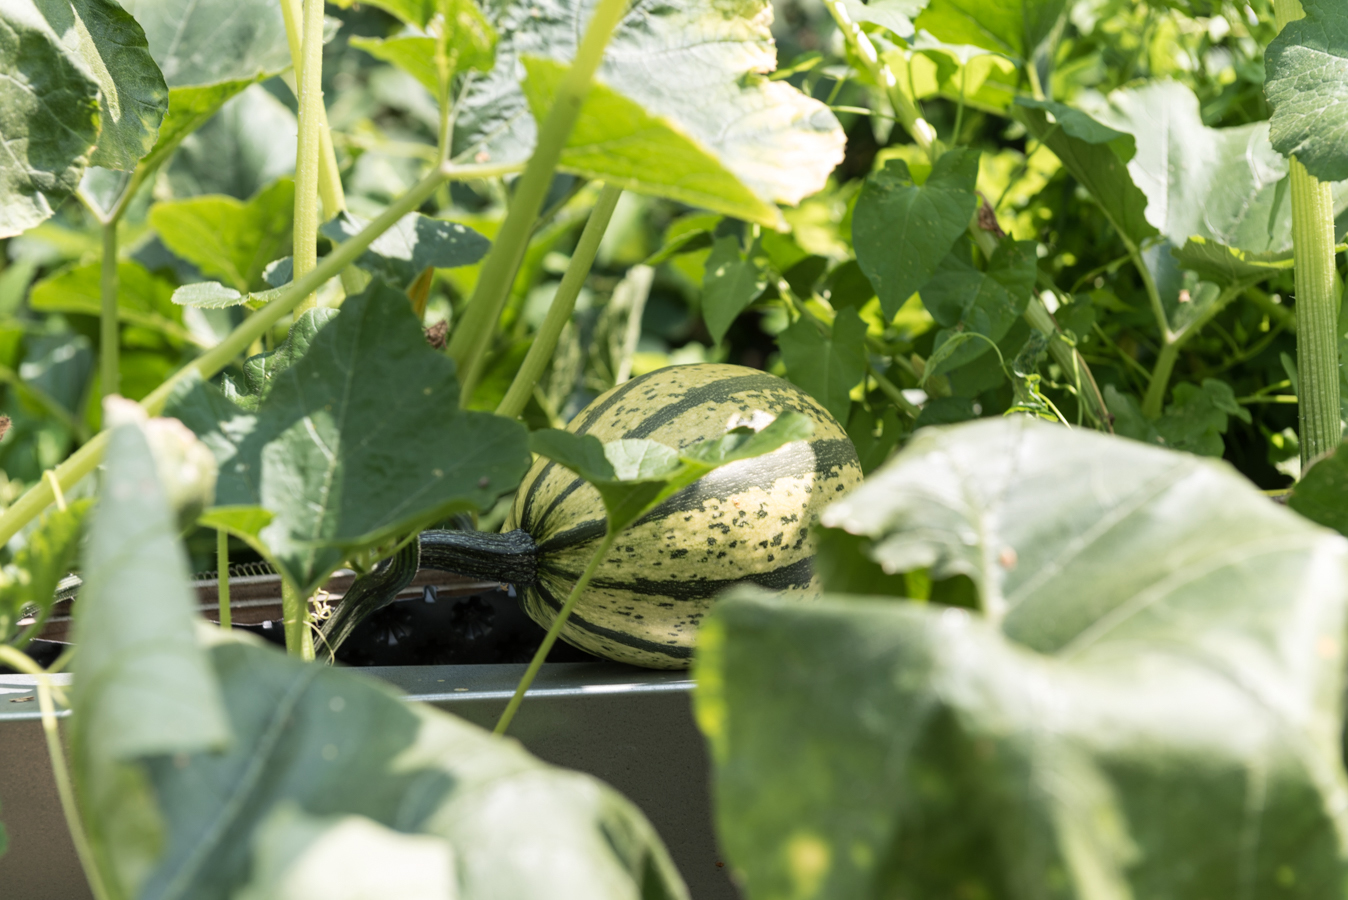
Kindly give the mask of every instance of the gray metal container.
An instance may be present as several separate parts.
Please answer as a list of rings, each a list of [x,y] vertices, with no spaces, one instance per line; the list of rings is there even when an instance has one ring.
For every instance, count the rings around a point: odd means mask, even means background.
[[[592,774],[610,784],[639,806],[662,836],[695,900],[732,900],[737,896],[714,839],[708,781],[708,763],[703,741],[692,720],[688,673],[651,671],[608,663],[545,664],[509,731],[535,755],[552,764]],[[60,809],[29,676],[0,676],[0,818],[10,834],[9,853],[0,859],[0,900],[84,900],[90,898]],[[426,702],[488,729],[494,724],[526,667],[522,665],[378,667],[361,670],[393,684],[411,700]]]

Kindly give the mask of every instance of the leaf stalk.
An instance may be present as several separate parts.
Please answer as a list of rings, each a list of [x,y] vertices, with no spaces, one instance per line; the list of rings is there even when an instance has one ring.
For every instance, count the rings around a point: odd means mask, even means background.
[[[607,44],[627,8],[627,0],[599,0],[570,67],[559,86],[551,108],[539,130],[537,145],[518,183],[505,220],[487,258],[461,322],[453,331],[447,350],[458,366],[461,388],[461,403],[468,404],[480,377],[487,347],[526,251],[536,221],[566,143],[576,123]]]
[[[531,685],[548,654],[557,641],[561,631],[591,579],[610,551],[619,534],[609,529],[553,622],[520,681],[514,693],[493,730],[494,735],[504,735],[520,706],[528,689]]]
[[[605,184],[599,195],[541,327],[510,387],[496,410],[496,414],[514,419],[522,413],[554,352],[563,329],[570,320],[579,293],[590,272],[600,244],[622,192],[622,188]]]

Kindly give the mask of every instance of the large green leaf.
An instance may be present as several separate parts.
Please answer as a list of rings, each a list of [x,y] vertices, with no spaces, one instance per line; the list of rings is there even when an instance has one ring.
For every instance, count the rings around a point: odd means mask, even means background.
[[[1003,238],[983,269],[974,263],[972,241],[961,236],[921,291],[921,301],[937,323],[952,331],[942,332],[938,337],[938,346],[952,335],[981,335],[989,340],[972,339],[963,342],[958,350],[949,350],[943,366],[948,370],[981,356],[1004,337],[1023,314],[1035,284],[1036,268],[1035,242]]]
[[[1189,238],[1182,246],[1172,249],[1171,253],[1182,268],[1196,272],[1200,277],[1222,285],[1229,285],[1266,279],[1282,271],[1290,270],[1293,266],[1293,256],[1290,250],[1261,253],[1237,249],[1199,236]]]
[[[1291,242],[1290,199],[1282,182],[1287,173],[1287,163],[1269,143],[1267,122],[1214,130],[1203,124],[1197,96],[1185,85],[1171,81],[1159,81],[1109,94],[1107,105],[1091,110],[1097,119],[1136,138],[1138,152],[1127,163],[1133,181],[1147,197],[1146,220],[1175,246],[1182,246],[1189,237],[1198,236],[1232,247],[1259,253],[1286,250]]]
[[[302,592],[313,592],[348,555],[438,520],[455,511],[483,508],[516,485],[530,464],[524,426],[486,413],[461,411],[453,363],[428,345],[405,296],[376,278],[365,292],[347,299],[335,321],[317,330],[305,356],[273,376],[256,413],[246,412],[200,381],[177,392],[168,409],[213,447],[221,473],[215,497],[221,506],[262,507],[274,516],[259,533],[240,534],[272,559]]]
[[[1049,101],[1031,101],[1020,97],[1020,117],[1034,137],[1046,145],[1073,176],[1094,198],[1121,236],[1136,246],[1159,232],[1148,220],[1148,197],[1135,184],[1127,166],[1135,151],[1135,143],[1127,141],[1124,132],[1104,126],[1072,107]]]
[[[208,121],[224,103],[250,85],[290,68],[291,62],[280,4],[271,0],[128,0],[123,4],[144,29],[151,54],[170,89],[168,110],[155,147],[145,161],[147,166],[161,165],[186,136]]]
[[[403,2],[399,0],[376,0],[378,5],[407,22],[409,27],[387,39],[352,36],[351,45],[406,70],[438,97],[444,79],[467,70],[489,71],[494,63],[495,32],[474,0],[432,0],[428,2]],[[444,69],[437,60],[438,46],[443,43]],[[338,0],[338,5],[349,6],[351,0]]]
[[[830,171],[841,160],[844,137],[831,112],[786,83],[763,77],[776,67],[767,0],[740,0],[726,7],[707,0],[676,0],[654,7],[634,7],[618,25],[562,161],[563,169],[635,190],[662,195],[775,227],[781,222],[773,203],[795,203],[822,188]],[[482,162],[525,162],[536,140],[535,115],[547,105],[593,6],[593,0],[516,1],[505,7],[495,25],[501,35],[495,67],[487,77],[475,81],[457,113],[455,154]],[[529,73],[521,88],[520,67]]]
[[[144,788],[145,776],[130,764],[141,757],[222,749],[232,735],[205,649],[197,644],[195,602],[188,580],[188,560],[176,537],[177,528],[142,426],[131,421],[115,427],[105,456],[106,473],[82,558],[83,585],[75,614],[76,659],[71,754],[85,827],[99,869],[132,882],[121,896],[129,896],[153,857],[161,831]]]
[[[7,0],[0,8],[0,142],[5,148],[5,161],[0,167],[0,238],[16,235],[42,222],[77,187],[99,137],[99,84],[80,61],[72,57],[32,0]]]
[[[144,29],[151,54],[161,70],[170,89],[191,86],[217,85],[238,80],[254,81],[288,69],[291,64],[284,22],[279,4],[268,0],[126,0],[124,6]]]
[[[979,204],[974,191],[979,162],[978,152],[958,148],[941,155],[924,184],[917,185],[902,159],[889,160],[883,169],[867,178],[853,215],[852,229],[858,264],[876,290],[887,318],[893,318],[910,296],[928,282],[959,237],[966,231]]]
[[[1223,464],[1019,416],[919,433],[900,455],[822,517],[845,541],[840,564],[878,563],[888,573],[925,569],[933,581],[966,575],[984,613],[892,599],[834,597],[805,605],[745,596],[720,601],[700,634],[697,711],[715,760],[716,805],[721,842],[754,900],[848,897],[1143,898],[1252,897],[1324,898],[1342,893],[1348,788],[1340,758],[1348,544],[1275,505]]]
[[[815,322],[801,318],[778,335],[778,343],[788,378],[816,399],[840,422],[847,421],[851,403],[850,392],[862,379],[866,370],[866,325],[853,307],[838,311],[828,335],[822,334]]]
[[[431,708],[403,703],[386,687],[347,672],[310,664],[195,623],[186,566],[144,439],[133,425],[114,431],[104,488],[85,562],[87,581],[76,611],[79,639],[71,738],[82,819],[110,896],[163,900],[400,898],[450,900],[553,897],[568,900],[685,900],[687,893],[654,831],[637,810],[613,790],[588,777],[544,766],[517,746]],[[210,635],[210,649],[198,644],[198,634]]]
[[[46,618],[54,602],[57,585],[70,571],[74,562],[83,522],[91,502],[86,498],[74,502],[67,507],[49,509],[41,518],[11,562],[0,569],[0,644],[23,636],[16,625],[26,613],[32,612],[39,622]]]
[[[261,276],[268,263],[285,253],[290,246],[294,209],[294,183],[289,179],[281,179],[260,191],[246,202],[229,196],[211,195],[157,203],[150,210],[150,222],[166,246],[175,253],[198,266],[203,273],[220,277],[241,293],[265,286]]]
[[[145,33],[133,17],[113,0],[38,0],[38,5],[50,26],[59,35],[70,54],[82,62],[98,81],[100,93],[100,131],[97,147],[90,159],[91,164],[113,169],[131,169],[154,145],[158,129],[167,109],[168,88],[148,49]]]
[[[1336,0],[1301,0],[1306,17],[1289,23],[1267,49],[1265,60],[1267,76],[1265,91],[1274,113],[1270,122],[1272,144],[1282,155],[1295,156],[1311,174],[1324,181],[1348,180],[1348,9]]]
[[[932,0],[914,22],[917,29],[927,31],[940,40],[952,44],[970,44],[1023,60],[1029,60],[1039,46],[1051,35],[1071,0],[1018,0],[1012,3],[1001,0]]]
[[[235,738],[227,752],[147,759],[140,764],[164,820],[164,847],[139,896],[145,900],[255,898],[426,897],[408,891],[417,863],[444,861],[448,867],[431,885],[451,885],[445,900],[530,900],[541,896],[563,900],[683,900],[688,894],[653,828],[626,799],[592,778],[543,765],[518,746],[433,709],[401,702],[384,686],[345,671],[302,663],[273,650],[233,640],[216,645],[211,656]],[[343,852],[320,853],[324,865],[318,873],[308,856],[356,825],[358,841],[346,840]],[[347,893],[352,885],[368,885],[374,893]],[[324,883],[335,893],[314,893]],[[308,867],[311,879],[296,878]]]
[[[720,343],[736,318],[763,292],[767,282],[764,274],[752,257],[744,253],[740,238],[734,234],[726,234],[716,239],[705,264],[702,285],[702,315],[713,342]]]

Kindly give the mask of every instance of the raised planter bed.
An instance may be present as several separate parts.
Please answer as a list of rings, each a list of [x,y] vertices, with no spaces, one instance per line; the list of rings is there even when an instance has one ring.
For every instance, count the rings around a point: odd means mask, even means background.
[[[691,715],[688,673],[656,671],[599,661],[546,663],[509,731],[541,760],[598,776],[640,806],[666,843],[695,900],[729,900],[737,896],[717,850],[712,824],[706,752]],[[426,702],[489,729],[496,722],[525,668],[524,662],[489,664],[367,665],[399,655],[461,657],[522,654],[525,660],[538,644],[515,617],[531,625],[500,586],[424,571],[398,602],[353,637],[342,654],[414,700]],[[37,900],[83,900],[90,897],[63,819],[52,778],[30,676],[0,675],[0,816],[10,835],[9,853],[0,859],[0,896]],[[231,580],[231,609],[235,622],[265,636],[279,635],[280,600],[268,588],[275,576],[256,574]],[[55,649],[68,634],[68,601],[42,635]],[[214,620],[218,609],[213,582],[196,582],[203,615]],[[445,625],[445,639],[437,645],[426,632],[429,617]],[[561,645],[551,658],[586,658],[578,651]],[[338,576],[327,588],[335,596],[350,582]]]

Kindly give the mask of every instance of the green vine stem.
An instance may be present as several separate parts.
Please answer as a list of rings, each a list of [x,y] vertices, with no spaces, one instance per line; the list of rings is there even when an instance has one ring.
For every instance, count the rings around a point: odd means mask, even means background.
[[[1151,419],[1157,419],[1161,414],[1164,400],[1179,352],[1191,337],[1248,287],[1244,284],[1237,284],[1224,289],[1217,298],[1202,314],[1191,321],[1177,332],[1170,333],[1158,354],[1141,407],[1143,415]]]
[[[58,729],[49,678],[45,672],[36,677],[36,690],[43,728],[59,800],[74,847],[92,894],[96,900],[110,900],[110,894],[104,882],[79,814],[79,810]]]
[[[1338,340],[1338,299],[1335,283],[1334,211],[1330,185],[1315,179],[1295,157],[1289,159],[1296,295],[1299,434],[1303,471],[1311,462],[1337,447],[1342,437]],[[1299,0],[1275,0],[1274,7],[1277,27],[1280,32],[1287,23],[1305,16]]]
[[[304,596],[293,586],[288,578],[282,577],[282,603],[285,640],[287,652],[306,661],[314,661],[315,653],[308,602],[308,598]]]
[[[328,123],[325,105],[319,103],[319,123],[320,144],[318,192],[322,202],[325,218],[331,218],[346,209],[346,203]],[[300,33],[300,25],[303,15],[302,0],[283,0],[281,5],[294,72],[285,76],[288,85],[298,100],[299,96],[299,79],[303,66],[303,54]]]
[[[621,188],[606,184],[601,191],[538,333],[508,391],[496,409],[496,414],[514,419],[522,413],[555,350],[563,329],[571,317],[577,297],[591,269],[600,244],[622,192]]]
[[[874,83],[885,91],[895,112],[896,118],[933,162],[940,155],[941,149],[935,130],[922,116],[915,103],[900,87],[896,77],[886,62],[881,58],[867,35],[856,22],[852,20],[843,0],[826,0],[826,5],[836,24],[855,54],[866,67]]]
[[[232,610],[230,604],[230,583],[228,541],[228,532],[220,528],[217,532],[217,599],[219,623],[221,628],[227,630],[232,629]]]
[[[548,654],[557,641],[561,631],[595,572],[609,553],[619,534],[609,531],[605,536],[560,610],[531,661],[515,692],[493,730],[494,734],[501,735],[505,733]]]
[[[508,213],[480,273],[472,297],[448,344],[448,353],[456,362],[460,375],[462,403],[468,404],[479,377],[489,341],[504,307],[562,153],[578,117],[612,33],[625,12],[628,0],[599,0],[571,65],[559,86],[551,108],[539,129],[536,148],[518,181]]]
[[[100,273],[100,288],[101,298],[99,344],[102,397],[119,393],[119,373],[120,329],[118,315],[118,297],[117,222],[102,224],[102,257]]]
[[[436,168],[390,206],[357,235],[339,244],[310,273],[293,281],[284,292],[269,304],[251,315],[219,344],[181,369],[140,402],[150,415],[158,415],[175,388],[185,379],[195,374],[205,379],[213,377],[299,305],[301,300],[329,279],[338,275],[376,239],[408,212],[420,206],[445,180],[456,177],[479,177],[485,169],[442,166]],[[42,478],[0,515],[0,545],[4,544],[54,500],[51,483]],[[99,464],[110,433],[102,430],[54,470],[56,481],[63,490],[69,490]]]
[[[1300,440],[1303,470],[1314,460],[1337,447],[1342,435],[1341,420],[1338,334],[1338,299],[1335,287],[1334,212],[1330,185],[1312,177],[1298,160],[1292,158],[1290,171],[1295,271],[1299,389]]]
[[[299,71],[299,105],[293,241],[293,271],[296,280],[313,271],[317,263],[317,240],[319,221],[318,194],[323,108],[322,81],[323,25],[323,0],[304,0],[302,21],[301,64]],[[311,293],[304,298],[297,311],[302,312],[316,306],[316,297]]]

